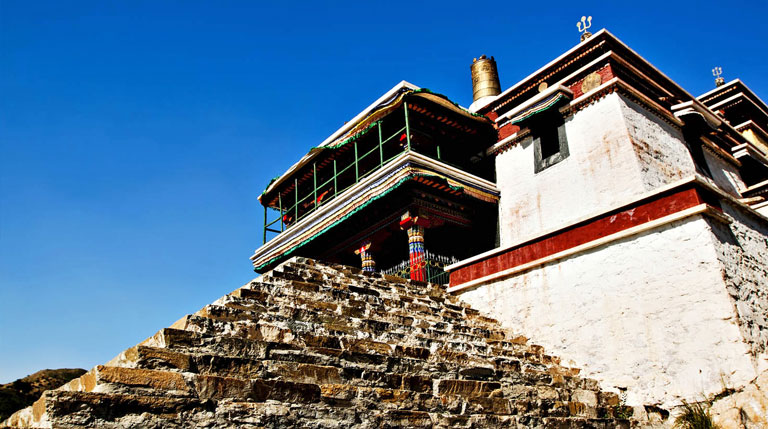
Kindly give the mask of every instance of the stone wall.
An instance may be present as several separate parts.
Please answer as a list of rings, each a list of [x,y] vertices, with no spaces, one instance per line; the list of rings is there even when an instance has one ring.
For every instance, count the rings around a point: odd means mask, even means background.
[[[738,317],[738,321],[742,336],[754,358],[756,367],[760,370],[768,370],[768,220],[730,202],[722,202],[723,211],[734,221],[729,224],[710,222],[714,233],[713,239],[726,289],[731,298]]]
[[[693,175],[695,171],[695,166],[680,129],[664,121],[645,108],[624,97],[619,97],[622,115],[625,123],[624,127],[628,132],[630,141],[637,158],[635,164],[641,169],[642,184],[646,190],[651,190]],[[624,173],[620,170],[615,170],[617,176]]]
[[[709,150],[704,150],[704,156],[712,176],[712,183],[724,191],[736,198],[741,198],[740,192],[745,186],[738,171],[737,167],[712,154]]]
[[[713,239],[712,222],[699,214],[667,225],[544,265],[502,280],[460,292],[461,298],[476,308],[497,318],[507,327],[530,336],[600,381],[605,388],[627,388],[629,404],[655,404],[667,408],[682,399],[698,399],[703,394],[715,394],[723,389],[723,376],[736,385],[742,385],[755,377],[751,351],[743,340],[736,311],[725,285]]]
[[[744,387],[731,392],[725,396],[718,399],[713,403],[710,411],[714,422],[719,425],[720,429],[763,429],[768,428],[768,371],[765,372]]]

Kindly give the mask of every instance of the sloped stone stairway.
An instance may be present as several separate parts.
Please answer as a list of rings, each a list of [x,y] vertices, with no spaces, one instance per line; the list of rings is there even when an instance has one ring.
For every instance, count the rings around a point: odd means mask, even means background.
[[[131,427],[154,428],[195,427],[306,427],[311,428],[384,427],[495,427],[606,428],[635,426],[632,422],[613,418],[620,409],[616,394],[601,392],[596,381],[579,377],[579,370],[562,366],[558,360],[522,337],[511,337],[495,322],[445,292],[443,287],[295,257],[254,281],[181,320],[61,388],[46,392],[34,405],[11,416],[4,424],[13,427]]]

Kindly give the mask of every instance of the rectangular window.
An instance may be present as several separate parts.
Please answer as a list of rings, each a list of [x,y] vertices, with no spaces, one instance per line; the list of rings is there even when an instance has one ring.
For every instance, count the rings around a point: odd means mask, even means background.
[[[564,122],[562,117],[558,114],[550,114],[546,115],[530,125],[531,133],[533,137],[534,149],[534,160],[535,174],[567,158],[569,154]]]

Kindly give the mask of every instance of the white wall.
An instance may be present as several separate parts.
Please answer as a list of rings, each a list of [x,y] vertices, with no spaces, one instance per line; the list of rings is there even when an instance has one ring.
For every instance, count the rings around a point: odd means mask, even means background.
[[[742,385],[756,376],[749,348],[742,338],[736,311],[724,283],[709,221],[698,215],[622,240],[489,284],[465,291],[459,296],[475,308],[496,317],[508,328],[529,338],[601,382],[602,388],[629,387],[628,403],[670,405],[680,398],[697,399],[702,395],[722,391],[722,378]]]
[[[683,142],[680,131],[620,95],[612,93],[568,118],[565,124],[570,154],[568,158],[536,174],[534,168],[533,138],[529,137],[496,157],[497,184],[501,192],[499,207],[501,246],[507,246],[519,240],[562,225],[579,218],[612,208],[654,188],[694,174],[693,162]]]

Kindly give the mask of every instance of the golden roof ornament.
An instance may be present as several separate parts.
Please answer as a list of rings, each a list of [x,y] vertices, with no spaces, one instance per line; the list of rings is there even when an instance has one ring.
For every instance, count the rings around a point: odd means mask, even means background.
[[[592,17],[590,16],[586,17],[582,15],[580,22],[577,22],[578,31],[582,33],[580,39],[581,43],[593,35],[588,30],[591,26]]]
[[[493,56],[487,58],[484,54],[478,59],[476,57],[470,67],[473,87],[473,102],[481,98],[488,96],[496,96],[501,93],[501,89],[495,60]]]
[[[715,76],[715,81],[716,87],[722,86],[725,83],[724,78],[721,77],[722,72],[722,68],[720,67],[716,67],[712,69],[713,76]]]

